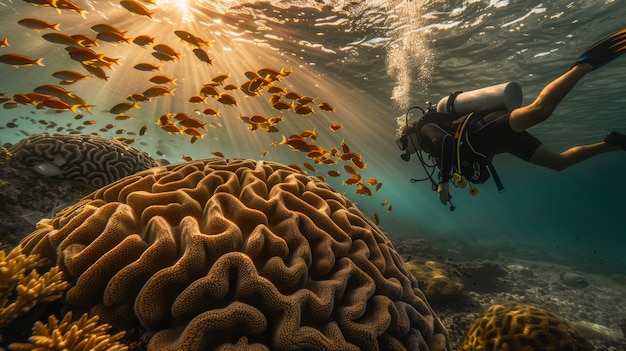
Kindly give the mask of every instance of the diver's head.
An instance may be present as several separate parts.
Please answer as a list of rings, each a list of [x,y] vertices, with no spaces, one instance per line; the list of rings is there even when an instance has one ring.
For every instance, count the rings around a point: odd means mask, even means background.
[[[396,143],[400,150],[404,152],[404,153],[400,155],[401,159],[405,161],[410,161],[410,155],[417,152],[421,150],[421,148],[417,136],[416,131],[417,125],[417,121],[409,121],[408,125],[406,124],[399,129],[398,132],[399,137],[397,138]]]

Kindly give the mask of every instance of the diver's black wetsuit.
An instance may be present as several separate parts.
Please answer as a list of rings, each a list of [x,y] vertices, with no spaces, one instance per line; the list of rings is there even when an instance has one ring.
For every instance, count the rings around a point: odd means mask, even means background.
[[[483,117],[477,116],[472,117],[473,121],[468,126],[469,145],[464,142],[461,147],[471,147],[475,153],[483,155],[491,161],[494,155],[501,153],[510,153],[528,162],[533,154],[542,143],[528,132],[516,132],[512,130],[509,124],[510,111],[499,111],[487,114]],[[420,131],[425,150],[435,159],[441,172],[441,182],[446,182],[450,180],[456,161],[456,143],[454,135],[459,125],[452,122],[426,123]]]

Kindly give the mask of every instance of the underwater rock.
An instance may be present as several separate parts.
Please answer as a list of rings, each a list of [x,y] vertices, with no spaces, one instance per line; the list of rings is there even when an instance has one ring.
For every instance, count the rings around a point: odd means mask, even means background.
[[[548,350],[593,351],[593,345],[575,329],[568,321],[561,317],[538,307],[514,302],[506,302],[499,304],[493,305],[475,320],[462,341],[460,351],[498,351],[502,350],[515,351],[544,351]]]
[[[588,281],[583,277],[575,273],[567,272],[563,272],[565,273],[560,274],[560,282],[565,285],[572,288],[581,289],[588,287],[589,285]]]
[[[64,300],[69,307],[98,314],[105,323],[133,328],[132,321],[155,333],[149,343],[148,350],[197,350],[251,346],[273,350],[296,349],[351,350],[417,350],[450,351],[447,333],[389,239],[351,202],[324,182],[277,163],[237,159],[219,158],[155,168],[122,179],[98,190],[39,226],[22,244],[26,252],[39,254],[60,265],[67,278],[73,283]]]
[[[457,265],[456,267],[462,276],[466,289],[478,292],[488,292],[505,291],[507,289],[503,282],[498,279],[499,278],[507,276],[508,272],[497,264],[489,261],[481,260],[474,260],[476,261],[467,262]]]
[[[408,269],[417,279],[420,284],[420,288],[424,293],[428,301],[432,304],[441,304],[459,298],[463,293],[464,285],[460,274],[455,268],[448,264],[441,263],[412,256],[404,256],[405,262]]]

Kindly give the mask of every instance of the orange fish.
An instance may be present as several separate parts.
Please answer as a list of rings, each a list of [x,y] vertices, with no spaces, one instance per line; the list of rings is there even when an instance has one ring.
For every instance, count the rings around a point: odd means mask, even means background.
[[[356,170],[352,166],[348,165],[344,165],[344,168],[349,174],[356,175],[358,174]]]
[[[179,120],[177,121],[182,121],[186,119],[190,118],[192,117],[188,114],[183,112],[179,112],[172,116],[170,116],[174,119]]]
[[[117,116],[114,118],[117,120],[126,120],[131,118],[131,116],[125,114],[121,114]]]
[[[176,89],[168,89],[167,87],[160,85],[156,85],[154,86],[149,88],[143,92],[144,96],[149,98],[154,97],[166,95],[174,95],[174,90]]]
[[[90,27],[92,30],[98,33],[109,32],[115,32],[123,35],[124,33],[125,35],[126,31],[122,31],[116,27],[108,24],[97,24]]]
[[[229,78],[230,76],[230,74],[228,73],[224,74],[221,74],[216,76],[212,78],[212,82],[219,83],[221,84],[225,80]]]
[[[206,130],[206,123],[203,123],[199,120],[195,118],[190,117],[181,121],[180,122],[181,125],[188,128],[200,128],[204,130]]]
[[[302,97],[299,93],[295,92],[289,92],[284,96],[288,99],[293,100],[297,100],[301,98]]]
[[[206,41],[198,37],[193,34],[183,30],[177,30],[173,32],[177,36],[182,40],[194,46],[200,50],[203,45],[208,47],[212,46],[210,41]]]
[[[294,109],[295,112],[302,115],[308,115],[314,113],[313,108],[307,105],[303,105],[299,104],[301,105],[297,105]]]
[[[206,98],[202,96],[198,95],[194,95],[190,97],[189,102],[192,103],[204,103],[206,102]]]
[[[65,46],[78,48],[83,47],[76,40],[68,35],[60,33],[56,33],[52,32],[54,33],[49,33],[42,35],[42,38],[52,43],[64,45]]]
[[[169,76],[163,75],[155,75],[149,79],[149,81],[155,84],[169,84],[176,85],[176,79],[168,77]]]
[[[379,225],[379,221],[380,222],[378,214],[375,212],[373,212],[373,216],[375,224],[378,225]]]
[[[336,109],[329,104],[325,102],[321,102],[323,103],[318,104],[318,106],[321,110],[334,112],[335,110]]]
[[[24,94],[16,94],[12,96],[13,101],[23,105],[32,104],[34,101],[28,96]]]
[[[358,184],[361,180],[360,176],[358,175],[353,175],[352,177],[348,178],[343,181],[343,184],[347,185],[351,185]]]
[[[342,128],[343,124],[333,123],[328,127],[334,132]]]
[[[221,102],[222,104],[229,105],[236,105],[237,102],[233,96],[228,94],[222,93],[221,93],[217,99],[217,101]]]
[[[51,108],[58,111],[65,111],[70,110],[75,113],[77,113],[77,108],[78,110],[79,105],[70,105],[58,98],[54,97],[51,98],[42,102],[42,105],[46,107]]]
[[[176,59],[176,57],[168,55],[163,53],[157,52],[152,52],[151,55],[155,58],[162,62],[166,62],[175,61]]]
[[[368,187],[360,183],[357,184],[357,190],[354,192],[357,194],[369,196],[372,196],[372,192],[371,191]]]
[[[216,86],[210,84],[206,84],[201,88],[200,93],[206,96],[210,96],[214,97],[219,98],[220,94]]]
[[[3,107],[6,109],[12,109],[17,107],[18,105],[17,103],[12,101],[8,101],[3,104]]]
[[[205,134],[195,128],[184,127],[182,130],[182,133],[195,137],[199,137],[203,138]]]
[[[53,1],[55,0],[51,1],[50,0],[51,5],[59,10],[66,10],[78,12],[84,19],[86,11],[81,8],[80,7],[69,0],[59,0]]]
[[[305,167],[306,168],[312,171],[312,172],[316,172],[317,171],[311,164],[307,162],[303,162],[303,164]]]
[[[307,142],[303,139],[299,137],[294,137],[286,138],[283,134],[282,138],[282,141],[278,144],[287,144],[292,150],[297,151],[301,151],[308,152],[310,151],[310,147]]]
[[[8,42],[8,38],[3,38],[5,39],[0,40],[0,48],[4,48],[10,46]]]
[[[180,128],[173,124],[168,124],[166,125],[161,125],[161,128],[170,134],[181,134],[182,132],[182,130]]]
[[[223,87],[224,90],[236,90],[239,88],[236,85],[232,84],[228,84]]]
[[[289,104],[281,100],[282,101],[278,101],[272,104],[272,107],[278,110],[284,111],[282,110],[288,110],[294,106],[293,103]]]
[[[52,24],[45,22],[45,21],[33,18],[25,18],[23,19],[22,19],[17,22],[18,24],[27,28],[32,29],[36,31],[47,29],[51,29],[54,30],[59,31],[59,28],[60,24],[56,23],[57,24]]]
[[[213,61],[208,55],[205,51],[200,48],[195,48],[197,49],[193,49],[193,52],[198,59],[210,65],[213,65]]]
[[[139,63],[134,66],[135,69],[143,71],[148,71],[161,70],[161,68],[160,66],[156,66],[148,63]]]
[[[17,67],[22,66],[26,67],[34,65],[44,66],[42,62],[43,58],[35,59],[31,58],[27,56],[16,54],[5,54],[0,56],[0,62],[11,65]]]
[[[207,108],[203,110],[203,112],[205,115],[214,116],[219,116],[221,112],[220,111],[220,110],[212,108]]]
[[[213,151],[215,152],[210,152],[214,155],[220,158],[225,158],[224,154],[223,153],[218,151]]]
[[[192,157],[188,156],[184,156],[184,154],[181,159],[186,161],[188,162],[192,161]]]
[[[158,44],[153,47],[155,51],[171,56],[175,57],[180,60],[181,53],[176,52],[173,48],[165,44]]]
[[[69,81],[74,82],[78,81],[82,79],[88,78],[90,77],[82,74],[82,73],[74,71],[68,70],[61,70],[63,71],[58,71],[53,73],[52,75],[56,78],[60,79],[64,81]]]
[[[147,35],[141,35],[139,36],[138,36],[133,39],[133,43],[141,47],[144,47],[153,43],[155,39],[154,37],[151,37]]]
[[[97,77],[103,80],[107,81],[109,77],[107,76],[105,71],[100,67],[92,66],[84,63],[80,63],[88,72]]]
[[[140,108],[136,101],[133,101],[133,104],[129,103],[123,102],[125,103],[120,103],[116,105],[110,109],[110,113],[115,114],[119,114],[124,113],[134,108]]]
[[[120,1],[120,5],[130,12],[141,16],[146,16],[152,19],[152,14],[153,16],[154,12],[150,12],[145,6],[138,2],[133,0],[122,0],[124,1]]]
[[[127,38],[125,37],[121,34],[117,32],[111,32],[107,31],[105,32],[101,32],[96,35],[96,39],[99,40],[111,43],[120,43],[124,42],[128,44],[131,42],[132,38]]]

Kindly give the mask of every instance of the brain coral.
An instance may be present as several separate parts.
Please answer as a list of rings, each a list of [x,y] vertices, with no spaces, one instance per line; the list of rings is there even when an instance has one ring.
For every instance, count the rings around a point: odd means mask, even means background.
[[[16,159],[28,166],[33,166],[44,163],[51,163],[59,167],[62,172],[57,178],[79,181],[98,188],[132,174],[159,165],[146,153],[113,139],[106,139],[93,135],[79,135],[39,134],[24,139],[12,147],[10,151]]]
[[[492,306],[473,323],[461,344],[462,351],[571,351],[593,351],[593,346],[563,318],[537,307],[513,302],[506,302]]]
[[[149,330],[158,331],[150,341],[148,349],[156,349],[361,350],[450,350],[447,334],[389,239],[348,200],[323,182],[276,163],[236,159],[209,159],[147,170],[123,179],[98,190],[47,222],[23,241],[24,250],[49,257],[60,265],[74,285],[67,293],[66,303],[75,308],[88,308],[108,323],[123,325],[125,320],[136,320]]]

